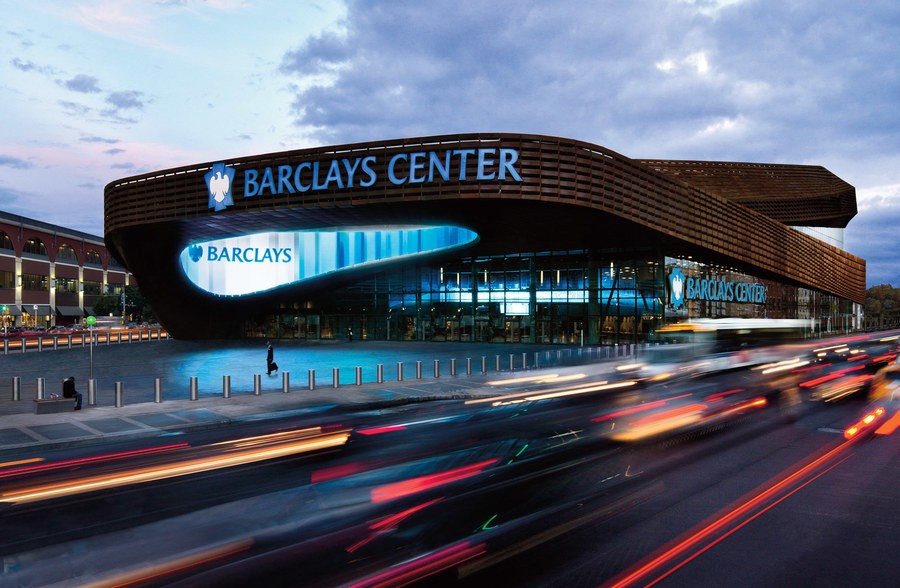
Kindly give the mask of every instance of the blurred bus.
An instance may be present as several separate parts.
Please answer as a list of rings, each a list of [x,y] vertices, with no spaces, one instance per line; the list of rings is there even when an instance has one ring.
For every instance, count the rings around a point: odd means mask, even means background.
[[[693,353],[716,353],[731,352],[755,348],[802,342],[815,334],[815,319],[749,319],[729,318],[727,319],[696,319],[686,322],[667,325],[657,330],[652,342],[663,344],[689,344],[694,347]]]

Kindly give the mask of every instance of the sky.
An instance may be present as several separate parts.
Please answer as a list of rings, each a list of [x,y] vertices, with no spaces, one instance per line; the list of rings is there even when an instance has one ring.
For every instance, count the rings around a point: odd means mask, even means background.
[[[847,227],[845,249],[867,260],[868,285],[900,284],[897,229],[900,217],[900,3],[895,0],[595,0],[396,0],[392,1],[290,0],[0,0],[0,210],[103,236],[103,186],[123,177],[184,165],[307,147],[467,132],[536,133],[592,142],[632,158],[705,160],[820,165],[856,187],[859,213]]]

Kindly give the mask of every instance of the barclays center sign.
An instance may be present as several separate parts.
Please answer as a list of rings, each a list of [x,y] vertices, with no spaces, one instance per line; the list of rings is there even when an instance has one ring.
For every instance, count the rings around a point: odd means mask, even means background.
[[[669,303],[675,309],[681,308],[685,301],[694,300],[745,303],[765,305],[766,301],[766,288],[759,284],[710,279],[704,279],[685,276],[678,267],[672,269],[668,277],[669,293]]]
[[[223,163],[214,164],[209,172],[204,175],[209,196],[209,208],[219,211],[233,205],[235,177],[241,173],[243,192],[240,197],[250,198],[268,195],[290,194],[371,187],[381,183],[398,186],[469,180],[523,182],[517,167],[520,153],[515,148],[473,148],[424,151],[393,154],[385,162],[379,161],[379,155],[371,155],[322,160],[304,161],[296,165],[286,164],[261,168],[236,169]],[[383,177],[379,177],[379,170],[383,170]]]

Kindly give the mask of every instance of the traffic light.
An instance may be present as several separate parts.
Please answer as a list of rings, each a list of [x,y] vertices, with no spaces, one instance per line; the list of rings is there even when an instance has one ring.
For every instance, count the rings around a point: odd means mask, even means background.
[[[0,305],[0,313],[5,314],[7,313],[8,309],[7,305]]]

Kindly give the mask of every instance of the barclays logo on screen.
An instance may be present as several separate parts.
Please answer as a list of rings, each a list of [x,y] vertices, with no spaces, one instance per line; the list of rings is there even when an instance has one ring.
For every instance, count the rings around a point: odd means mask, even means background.
[[[188,247],[188,254],[191,260],[196,263],[202,258],[203,252],[203,247],[199,245],[193,244]]]

